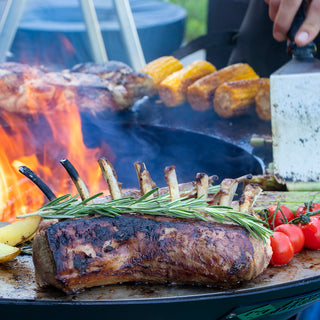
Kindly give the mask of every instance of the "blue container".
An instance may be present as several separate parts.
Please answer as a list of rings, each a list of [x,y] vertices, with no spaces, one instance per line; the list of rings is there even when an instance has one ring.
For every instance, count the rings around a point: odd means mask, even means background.
[[[11,50],[13,56],[7,60],[23,62],[31,64],[42,64],[56,68],[68,68],[80,62],[92,61],[92,57],[81,8],[78,0],[49,0],[45,1],[39,0],[28,0]],[[143,51],[147,62],[164,55],[169,55],[181,45],[184,35],[186,15],[185,9],[171,3],[156,1],[131,0],[130,4]],[[109,60],[117,60],[130,64],[122,39],[118,20],[111,0],[95,0],[94,2]]]

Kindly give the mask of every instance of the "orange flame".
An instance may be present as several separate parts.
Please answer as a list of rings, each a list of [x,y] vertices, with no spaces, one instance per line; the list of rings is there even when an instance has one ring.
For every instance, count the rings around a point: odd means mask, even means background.
[[[92,194],[106,190],[106,185],[102,178],[97,159],[102,156],[106,156],[111,160],[112,154],[106,145],[101,148],[89,149],[84,145],[81,127],[81,118],[75,100],[61,90],[55,107],[48,111],[46,103],[28,87],[28,99],[27,104],[32,115],[27,117],[7,112],[2,112],[1,117],[3,123],[0,126],[0,221],[15,221],[16,216],[37,210],[46,200],[40,190],[28,179],[18,172],[18,166],[27,166],[39,176],[52,190],[57,196],[68,193],[76,194],[77,192],[66,172],[58,162],[66,157],[76,168]],[[41,113],[34,115],[35,111],[40,109]],[[41,121],[47,124],[42,126]]]

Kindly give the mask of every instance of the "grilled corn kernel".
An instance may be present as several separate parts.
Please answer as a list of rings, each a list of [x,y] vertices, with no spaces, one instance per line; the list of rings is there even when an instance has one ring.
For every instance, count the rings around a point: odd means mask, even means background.
[[[224,118],[229,118],[247,113],[251,108],[255,101],[255,97],[261,85],[265,80],[265,77],[260,79],[247,79],[230,82],[225,83],[221,85],[216,89],[213,101],[214,111],[220,116]]]
[[[270,121],[271,119],[271,114],[270,93],[270,82],[268,78],[265,78],[263,82],[261,84],[255,97],[255,101],[256,111],[259,118],[266,121]]]
[[[172,56],[163,56],[148,63],[148,64],[140,71],[149,75],[153,78],[156,90],[157,90],[159,85],[166,77],[175,72],[183,68],[182,64],[179,60]]]
[[[240,63],[231,65],[221,69],[198,80],[191,85],[188,89],[187,97],[188,101],[193,109],[201,111],[207,110],[213,108],[213,99],[214,93],[218,86],[219,86],[225,82],[227,82],[245,79],[255,79],[259,77],[255,72],[248,64],[244,63]]]
[[[169,107],[177,106],[182,104],[186,102],[187,96],[187,90],[189,86],[197,80],[207,75],[216,71],[216,67],[207,61],[197,60],[180,70],[175,72],[166,78],[160,83],[159,88],[159,95],[164,104]]]

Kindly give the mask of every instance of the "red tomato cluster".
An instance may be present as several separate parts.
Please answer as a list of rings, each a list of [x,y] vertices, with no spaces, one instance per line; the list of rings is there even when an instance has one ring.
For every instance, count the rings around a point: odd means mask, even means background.
[[[274,228],[282,224],[287,223],[295,218],[294,214],[293,213],[290,209],[283,205],[277,206],[279,205],[273,205],[267,209],[268,217],[268,223],[271,229],[274,230]]]
[[[303,247],[311,249],[320,249],[320,204],[316,203],[308,203],[310,204],[305,204],[299,207],[294,215],[290,209],[282,205],[274,205],[268,208],[266,219],[270,227],[274,232],[270,239],[273,253],[270,264],[275,265],[280,265],[287,264],[293,257],[297,253],[301,251]],[[314,215],[309,215],[309,213],[314,213]],[[297,224],[290,223],[290,221],[291,221]]]

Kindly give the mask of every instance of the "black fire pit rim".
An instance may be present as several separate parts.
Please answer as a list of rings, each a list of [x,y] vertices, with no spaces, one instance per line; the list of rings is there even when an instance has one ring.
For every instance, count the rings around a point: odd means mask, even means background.
[[[263,160],[257,156],[255,155],[243,146],[237,144],[229,137],[225,137],[225,139],[217,135],[210,133],[195,130],[195,129],[186,128],[182,126],[175,126],[156,124],[151,124],[135,122],[131,122],[123,121],[125,122],[120,122],[124,125],[128,125],[145,127],[145,128],[152,127],[174,131],[180,132],[182,133],[184,132],[201,136],[212,138],[218,140],[219,142],[227,144],[242,151],[243,152],[247,153],[249,155],[258,162],[261,168],[262,172],[265,172],[266,166]]]
[[[44,306],[48,305],[53,306],[57,305],[74,306],[102,306],[144,304],[149,304],[193,302],[216,300],[226,300],[234,298],[244,298],[255,297],[255,299],[248,301],[248,304],[256,304],[260,295],[270,295],[270,300],[275,299],[271,296],[275,293],[282,295],[284,297],[293,297],[297,293],[293,290],[303,290],[297,294],[307,295],[319,290],[316,289],[306,290],[306,286],[318,285],[320,282],[320,276],[314,276],[303,279],[293,281],[289,283],[285,283],[273,285],[266,288],[261,287],[257,288],[237,289],[213,293],[209,293],[179,296],[152,298],[147,298],[107,300],[72,300],[72,297],[76,296],[77,294],[70,295],[72,301],[66,301],[58,300],[58,298],[48,299],[6,299],[0,298],[0,305],[25,305]],[[136,286],[140,284],[132,284]]]

